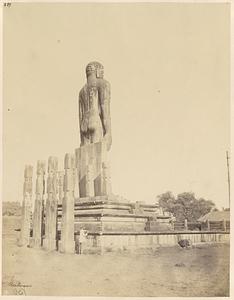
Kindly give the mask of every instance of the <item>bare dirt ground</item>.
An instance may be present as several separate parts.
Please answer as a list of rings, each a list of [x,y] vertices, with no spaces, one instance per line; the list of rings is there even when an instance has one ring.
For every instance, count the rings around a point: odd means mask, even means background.
[[[161,247],[152,253],[146,251],[136,254],[118,254],[108,253],[104,255],[68,255],[27,248],[21,248],[16,245],[17,233],[13,230],[18,227],[19,220],[14,217],[3,217],[3,262],[2,295],[9,295],[22,294],[40,296],[132,296],[138,297],[157,296],[179,297],[184,296],[214,297],[229,295],[229,244],[203,244],[186,251],[178,247]]]

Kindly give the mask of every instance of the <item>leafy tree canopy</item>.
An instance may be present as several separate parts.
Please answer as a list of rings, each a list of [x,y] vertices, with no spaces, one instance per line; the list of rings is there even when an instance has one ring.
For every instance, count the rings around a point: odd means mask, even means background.
[[[178,194],[176,198],[173,194],[169,191],[157,196],[159,204],[163,209],[165,211],[171,212],[175,216],[177,221],[184,221],[186,218],[190,222],[194,222],[198,220],[202,216],[206,214],[216,207],[212,201],[201,198],[196,198],[194,193],[190,192],[186,192]]]
[[[19,202],[2,202],[2,215],[13,216],[20,216],[21,214],[21,206]]]

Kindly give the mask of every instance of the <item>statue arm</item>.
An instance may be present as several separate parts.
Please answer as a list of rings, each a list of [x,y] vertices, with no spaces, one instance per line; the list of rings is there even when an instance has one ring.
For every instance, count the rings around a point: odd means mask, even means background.
[[[82,128],[83,112],[82,97],[82,91],[80,91],[79,96],[79,121],[80,135],[81,145],[83,145],[84,141],[83,132],[82,134],[81,126]]]
[[[104,138],[106,138],[107,142],[107,147],[109,151],[112,142],[111,133],[111,127],[110,108],[110,86],[109,82],[105,81],[100,87],[99,91],[100,107],[100,112],[103,129],[104,134]]]

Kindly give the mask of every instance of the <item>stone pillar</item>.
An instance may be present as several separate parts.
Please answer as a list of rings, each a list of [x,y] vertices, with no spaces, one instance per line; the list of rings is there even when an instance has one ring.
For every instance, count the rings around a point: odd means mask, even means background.
[[[207,222],[207,230],[210,231],[210,223],[208,219]]]
[[[72,154],[66,154],[64,162],[65,173],[64,178],[64,195],[62,205],[62,214],[61,237],[61,252],[70,253],[75,253],[74,225],[74,206],[75,200],[74,196],[75,180],[75,156]]]
[[[173,220],[172,219],[171,225],[171,229],[174,230],[175,230],[175,225]]]
[[[184,226],[185,230],[188,230],[188,223],[186,218],[184,221]]]
[[[226,231],[227,231],[226,220],[223,219],[223,230]]]
[[[42,245],[42,230],[43,218],[44,208],[43,210],[44,205],[43,200],[44,202],[45,186],[45,172],[46,162],[44,161],[39,160],[37,163],[37,169],[36,190],[36,196],[34,208],[33,221],[33,246],[36,247],[41,247]]]
[[[30,242],[30,238],[31,220],[32,199],[32,182],[33,168],[30,164],[25,166],[24,176],[23,197],[22,209],[21,224],[21,229],[19,242],[19,246],[28,246]]]
[[[107,162],[107,152],[106,141],[89,144],[76,149],[76,162],[78,174],[79,186],[79,193],[80,197],[88,197],[92,193],[92,189],[91,185],[94,186],[94,196],[98,196],[107,195],[110,191],[110,181],[109,171],[109,165]],[[91,177],[91,172],[92,174],[92,179]],[[108,185],[105,184],[108,182]],[[90,181],[92,180],[92,184]],[[89,181],[89,183],[86,182]]]
[[[58,159],[55,157],[49,157],[48,163],[48,167],[47,190],[47,194],[48,194],[46,203],[45,216],[45,238],[43,242],[43,245],[46,250],[56,250],[57,248],[57,203],[58,181],[57,177],[58,163]]]
[[[63,188],[64,190],[64,173],[65,172],[61,171],[59,172],[58,173],[58,204],[60,204],[61,205],[63,201],[64,193]]]

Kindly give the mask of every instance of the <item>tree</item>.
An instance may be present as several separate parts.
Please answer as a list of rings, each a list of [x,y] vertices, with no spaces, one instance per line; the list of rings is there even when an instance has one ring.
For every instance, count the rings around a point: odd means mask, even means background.
[[[183,221],[186,219],[190,222],[194,222],[198,220],[198,218],[206,214],[212,210],[215,206],[215,205],[212,201],[201,198],[197,199],[194,193],[190,192],[186,192],[178,194],[176,198],[175,197],[171,192],[167,192],[158,196],[158,200],[159,204],[163,209],[165,211],[171,212],[176,218],[177,221]]]
[[[5,202],[5,200],[2,204],[2,215],[13,216],[20,216],[21,214],[21,206],[19,202]]]
[[[163,209],[163,210],[167,211],[172,212],[173,208],[175,204],[175,198],[173,194],[169,191],[167,192],[166,192],[158,196],[157,196],[159,204]]]

